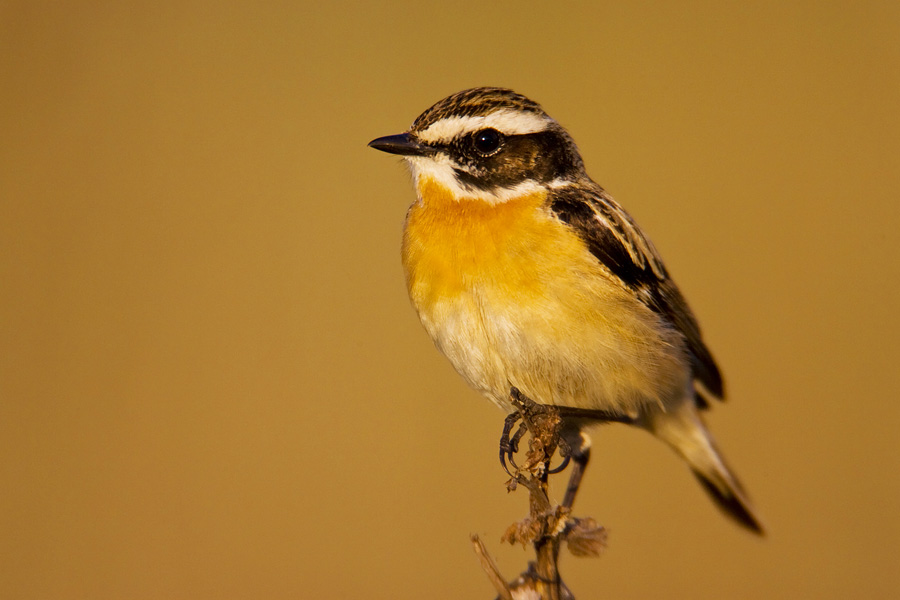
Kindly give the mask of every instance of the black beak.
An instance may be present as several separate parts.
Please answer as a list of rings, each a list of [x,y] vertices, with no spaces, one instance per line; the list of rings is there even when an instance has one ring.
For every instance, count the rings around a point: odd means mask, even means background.
[[[368,146],[388,153],[407,156],[423,156],[431,152],[431,148],[415,140],[407,132],[402,134],[387,136],[378,138],[369,142]]]

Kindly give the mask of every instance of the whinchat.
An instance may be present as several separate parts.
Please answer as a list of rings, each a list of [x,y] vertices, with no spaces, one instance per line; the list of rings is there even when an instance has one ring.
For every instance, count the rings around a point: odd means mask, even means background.
[[[480,87],[450,95],[422,113],[405,133],[374,139],[369,146],[404,158],[412,170],[417,197],[408,210],[403,234],[402,257],[409,295],[422,323],[436,345],[468,383],[506,411],[514,411],[509,395],[514,388],[535,402],[560,407],[564,422],[561,436],[572,451],[575,488],[587,462],[590,444],[584,430],[593,423],[619,420],[641,427],[667,443],[683,458],[717,504],[741,524],[760,534],[763,529],[741,485],[725,464],[700,416],[711,398],[724,398],[721,373],[702,337],[695,318],[652,243],[620,205],[586,173],[580,153],[570,135],[535,102],[506,88]],[[571,505],[575,493],[570,484],[565,503]]]

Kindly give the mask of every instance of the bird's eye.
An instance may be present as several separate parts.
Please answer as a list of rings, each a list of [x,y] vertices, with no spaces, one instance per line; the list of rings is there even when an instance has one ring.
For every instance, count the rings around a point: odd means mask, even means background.
[[[502,140],[501,134],[496,129],[488,128],[473,133],[473,143],[475,150],[484,156],[488,156],[496,152],[500,147]]]

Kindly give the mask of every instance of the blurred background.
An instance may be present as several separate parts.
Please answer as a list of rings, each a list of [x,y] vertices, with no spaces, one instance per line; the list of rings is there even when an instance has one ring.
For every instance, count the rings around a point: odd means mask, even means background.
[[[450,93],[476,85],[507,85],[537,100],[575,136],[592,176],[628,208],[655,242],[693,307],[726,376],[730,399],[709,413],[710,427],[765,518],[769,535],[758,540],[722,518],[678,459],[650,436],[618,425],[600,430],[577,510],[609,527],[609,548],[599,560],[563,556],[562,574],[578,598],[887,598],[900,596],[900,441],[900,343],[900,118],[900,3],[882,2],[663,3],[539,3],[111,2],[66,4],[0,1],[0,598],[493,598],[467,538],[480,533],[509,579],[523,569],[532,552],[498,542],[505,528],[528,513],[525,493],[507,494],[496,451],[503,415],[463,383],[430,343],[408,303],[399,260],[400,227],[414,192],[399,160],[366,148],[369,139],[403,131],[421,111]]]

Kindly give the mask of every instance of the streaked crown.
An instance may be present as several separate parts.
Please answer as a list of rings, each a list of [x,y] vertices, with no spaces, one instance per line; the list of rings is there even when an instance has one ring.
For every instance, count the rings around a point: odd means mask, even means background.
[[[574,143],[566,131],[543,111],[539,104],[509,89],[490,87],[481,87],[462,91],[441,100],[421,114],[406,133],[375,140],[369,144],[378,149],[403,155],[407,158],[417,179],[430,177],[454,191],[459,197],[481,197],[489,201],[498,201],[542,187],[586,177],[582,160]]]

